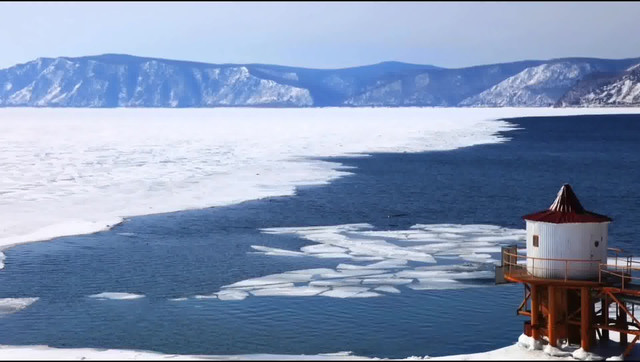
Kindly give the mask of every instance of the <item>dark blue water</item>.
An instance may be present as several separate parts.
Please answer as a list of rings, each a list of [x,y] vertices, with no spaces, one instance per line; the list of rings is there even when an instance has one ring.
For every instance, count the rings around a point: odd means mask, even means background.
[[[494,224],[514,228],[525,228],[520,216],[549,207],[562,183],[570,182],[585,208],[614,218],[610,230],[610,244],[640,254],[640,245],[635,242],[640,205],[640,115],[617,115],[513,119],[521,129],[504,133],[512,140],[502,144],[475,146],[453,151],[412,154],[379,154],[366,158],[331,159],[356,168],[354,174],[324,186],[299,188],[297,196],[253,201],[226,207],[133,218],[107,232],[16,246],[7,252],[6,268],[0,272],[0,297],[40,296],[40,300],[25,310],[0,318],[0,344],[46,344],[58,347],[134,348],[185,354],[301,353],[308,354],[347,351],[360,355],[397,358],[401,357],[477,352],[509,345],[521,334],[523,320],[514,314],[524,292],[517,286],[492,286],[459,290],[412,291],[404,288],[402,294],[362,299],[339,299],[319,297],[255,297],[240,301],[198,300],[175,302],[171,298],[214,293],[223,285],[253,277],[297,269],[335,266],[340,260],[282,257],[250,253],[252,244],[296,250],[309,242],[292,236],[260,234],[259,227],[330,225],[367,222],[379,229],[406,229],[418,223]],[[142,293],[147,297],[131,301],[95,300],[86,296],[107,291]]]

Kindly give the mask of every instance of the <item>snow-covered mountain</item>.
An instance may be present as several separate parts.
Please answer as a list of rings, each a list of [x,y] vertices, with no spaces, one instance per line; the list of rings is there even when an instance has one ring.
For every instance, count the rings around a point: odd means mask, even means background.
[[[255,76],[244,66],[217,66],[192,63],[187,65],[153,59],[133,58],[114,63],[110,58],[40,58],[31,62],[0,71],[0,106],[61,106],[84,107],[191,107],[257,105],[309,106],[313,103],[309,90]]]
[[[586,79],[565,95],[558,101],[557,106],[640,106],[640,63],[631,67],[621,74],[598,74],[593,77]]]
[[[551,64],[545,64],[528,68],[488,89],[479,94],[463,100],[459,105],[468,106],[552,106],[564,94],[583,78],[594,71],[594,67],[588,63],[578,63],[562,62]]]
[[[619,85],[620,91],[608,89],[621,100],[598,104],[626,104],[636,99],[630,67],[640,62],[640,58],[617,60],[585,58],[571,58],[546,61],[526,61],[452,69],[397,62],[385,62],[367,66],[339,69],[313,69],[261,64],[212,64],[111,54],[81,57],[40,58],[27,63],[0,70],[0,106],[73,107],[201,107],[234,106],[298,107],[319,106],[551,106],[595,74],[619,74],[626,71],[630,75]],[[585,104],[591,102],[589,97],[584,99]]]
[[[381,79],[363,89],[345,100],[343,104],[358,106],[456,106],[463,100],[479,93],[509,77],[514,75],[529,67],[539,65],[541,61],[524,61],[519,62],[489,65],[457,69],[440,69],[409,73],[399,76]]]

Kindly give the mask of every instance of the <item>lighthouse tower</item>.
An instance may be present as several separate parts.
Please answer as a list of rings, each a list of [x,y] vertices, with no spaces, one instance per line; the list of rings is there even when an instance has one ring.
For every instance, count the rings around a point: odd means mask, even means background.
[[[599,263],[606,264],[607,260],[608,234],[608,224],[612,221],[609,217],[591,212],[584,209],[569,184],[564,184],[549,209],[523,216],[526,223],[527,272],[536,277],[554,279],[565,279],[582,280],[597,279],[599,274]],[[585,262],[569,262],[572,260],[580,260]]]
[[[627,345],[627,335],[636,336],[625,350],[624,355],[628,357],[634,345],[640,340],[640,321],[633,313],[634,305],[640,305],[640,263],[630,255],[619,261],[619,256],[625,252],[620,249],[608,248],[608,225],[612,221],[609,217],[585,210],[569,185],[565,184],[561,188],[555,200],[548,209],[522,216],[526,223],[526,256],[516,246],[502,247],[502,265],[496,268],[496,283],[519,283],[524,285],[524,298],[517,310],[517,314],[531,318],[524,325],[524,333],[537,342],[557,346],[561,340],[579,344],[586,352],[599,340],[608,340],[609,331],[620,332],[620,344]],[[615,257],[608,255],[608,251],[615,251]],[[608,265],[608,257],[614,261]]]

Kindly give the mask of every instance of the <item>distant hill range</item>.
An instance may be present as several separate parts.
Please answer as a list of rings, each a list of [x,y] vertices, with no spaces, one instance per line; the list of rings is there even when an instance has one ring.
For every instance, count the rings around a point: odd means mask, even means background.
[[[392,62],[342,69],[313,69],[261,64],[212,64],[111,54],[80,57],[39,58],[33,61],[0,70],[0,106],[67,107],[200,107],[245,106],[283,107],[361,106],[536,107],[640,106],[640,58],[615,60],[588,58],[567,58],[544,61],[534,60],[451,69],[433,66]]]

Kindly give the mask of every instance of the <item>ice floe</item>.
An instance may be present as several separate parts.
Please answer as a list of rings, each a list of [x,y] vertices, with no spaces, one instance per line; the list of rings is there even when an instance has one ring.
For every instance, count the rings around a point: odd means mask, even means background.
[[[305,254],[301,252],[299,252],[269,247],[256,245],[252,245],[251,247],[256,250],[261,252],[267,255],[284,256],[304,256]]]
[[[214,294],[215,295],[197,295],[193,298],[198,299],[218,299],[218,296]]]
[[[167,300],[175,302],[187,301],[189,299],[185,297],[180,297],[178,298],[171,298]]]
[[[354,297],[355,295],[369,291],[369,288],[361,287],[354,287],[343,286],[339,287],[334,287],[330,290],[326,291],[321,294],[322,296],[338,298],[343,298]]]
[[[244,291],[240,290],[222,290],[218,292],[217,291],[216,295],[218,299],[223,301],[230,300],[240,300],[245,299],[248,295],[248,293]]]
[[[373,289],[374,291],[378,291],[388,293],[393,293],[395,294],[400,293],[400,290],[392,286],[387,285],[383,285]]]
[[[30,297],[28,298],[0,298],[0,315],[9,314],[17,312],[26,308],[37,301],[40,298],[36,297]]]
[[[493,266],[497,263],[496,257],[503,245],[523,244],[526,232],[522,229],[510,229],[494,225],[424,224],[414,225],[408,230],[376,230],[368,223],[325,226],[265,228],[262,232],[271,234],[294,235],[316,243],[296,250],[277,249],[264,246],[254,247],[255,252],[269,255],[322,258],[338,255],[351,259],[347,262],[337,262],[336,268],[319,268],[295,270],[247,279],[223,286],[218,293],[241,293],[230,299],[239,300],[247,297],[274,296],[322,296],[338,298],[365,298],[399,293],[405,288],[416,290],[451,289],[474,287],[485,285],[494,278]],[[444,265],[436,265],[440,258],[448,260]],[[408,245],[406,239],[412,239]]]
[[[102,299],[119,300],[128,300],[139,299],[145,297],[144,295],[140,294],[129,293],[119,292],[105,292],[97,294],[87,296],[90,298]]]
[[[330,288],[325,288],[313,286],[294,286],[292,287],[271,287],[251,290],[250,293],[255,296],[314,296],[319,294],[328,290]]]

